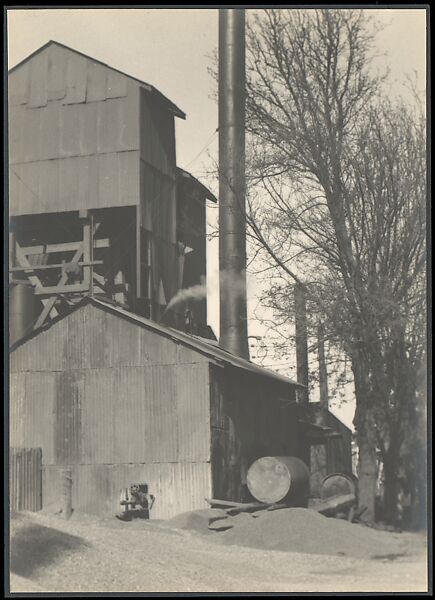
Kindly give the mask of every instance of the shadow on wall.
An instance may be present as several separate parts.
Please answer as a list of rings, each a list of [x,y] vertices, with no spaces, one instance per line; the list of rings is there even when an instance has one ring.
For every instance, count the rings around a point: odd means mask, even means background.
[[[11,572],[24,577],[29,577],[35,573],[38,569],[48,566],[56,562],[66,554],[77,551],[90,546],[82,538],[64,533],[55,529],[34,524],[20,528],[11,538],[10,545],[10,568]]]

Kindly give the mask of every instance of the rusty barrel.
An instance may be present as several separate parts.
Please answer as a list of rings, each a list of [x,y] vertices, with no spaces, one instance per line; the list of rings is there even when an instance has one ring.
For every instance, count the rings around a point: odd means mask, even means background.
[[[255,461],[248,470],[247,477],[247,482],[248,488],[253,497],[259,501],[270,504],[277,503],[295,504],[300,502],[307,498],[309,493],[309,485],[310,475],[309,470],[304,462],[296,457],[280,456],[282,457],[263,457]]]
[[[339,473],[334,473],[326,476],[321,483],[320,496],[323,501],[335,496],[346,495],[356,495],[356,489],[357,479],[353,474]]]
[[[34,291],[32,287],[23,283],[24,284],[11,284],[9,292],[9,329],[10,335],[9,342],[11,346],[33,330],[35,305]]]

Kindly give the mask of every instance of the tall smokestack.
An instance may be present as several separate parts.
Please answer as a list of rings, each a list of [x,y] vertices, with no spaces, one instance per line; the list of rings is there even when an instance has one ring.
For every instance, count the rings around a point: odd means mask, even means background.
[[[231,353],[249,359],[247,330],[246,269],[246,225],[245,202],[245,9],[236,9],[219,9],[219,232],[220,290],[220,345]]]

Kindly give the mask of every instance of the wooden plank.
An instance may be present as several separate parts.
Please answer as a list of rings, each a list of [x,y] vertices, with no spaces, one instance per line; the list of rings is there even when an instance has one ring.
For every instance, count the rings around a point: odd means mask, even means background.
[[[38,254],[44,254],[64,252],[73,251],[78,249],[82,242],[74,242],[64,243],[22,247],[23,252],[28,256]],[[109,247],[110,240],[107,238],[101,239],[94,240],[94,248],[97,249],[105,248]]]
[[[136,253],[135,260],[136,278],[136,282],[135,297],[140,298],[142,294],[141,274],[141,228],[140,224],[141,220],[141,209],[140,205],[137,205],[135,213],[136,221],[135,225],[136,241]]]
[[[32,269],[32,267],[23,252],[18,243],[16,241],[15,246],[16,258],[19,263]],[[31,283],[35,286],[35,289],[43,287],[41,281],[36,275],[28,274],[28,278]],[[47,313],[51,315],[53,318],[59,315],[53,304],[51,307],[51,312]],[[49,301],[46,299],[42,299],[42,303],[44,304],[44,310]]]
[[[57,263],[49,265],[35,265],[30,268],[24,267],[13,267],[9,270],[12,272],[30,272],[60,268],[64,267],[69,262],[64,262],[62,263]],[[95,265],[105,264],[103,260],[96,260],[94,261],[79,261],[76,266],[89,267]]]
[[[352,493],[347,495],[343,495],[332,497],[332,498],[313,507],[316,511],[325,516],[331,516],[337,513],[350,508],[355,505],[356,501],[356,497]]]
[[[45,305],[43,310],[39,316],[37,321],[35,325],[35,329],[43,324],[53,308],[57,299],[57,295],[50,298],[51,299],[42,300]],[[78,262],[83,252],[82,244],[75,254],[71,262]],[[67,273],[63,273],[59,282],[59,286],[65,285],[68,277]]]
[[[213,506],[217,506],[232,509],[236,508],[242,510],[246,510],[270,506],[269,504],[265,504],[257,502],[253,503],[244,503],[215,499],[211,499],[205,498],[205,501],[209,504]]]

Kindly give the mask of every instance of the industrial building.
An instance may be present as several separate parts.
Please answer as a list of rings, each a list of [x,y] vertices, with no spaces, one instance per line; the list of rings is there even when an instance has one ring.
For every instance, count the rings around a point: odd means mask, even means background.
[[[49,42],[12,69],[9,74],[9,180],[11,293],[11,342],[21,335],[20,328],[37,328],[49,319],[66,312],[83,293],[107,297],[146,317],[159,320],[170,299],[181,289],[200,282],[206,275],[205,202],[217,199],[192,176],[176,166],[174,118],[185,118],[185,114],[155,88],[56,42]],[[200,330],[206,327],[206,298],[192,306],[194,321]],[[180,325],[183,317],[174,311],[165,316],[171,324]]]
[[[297,382],[258,366],[219,343],[207,323],[206,298],[178,304],[172,311],[166,308],[179,291],[202,283],[206,277],[205,218],[206,201],[218,202],[212,193],[190,174],[176,166],[174,118],[185,118],[184,113],[152,86],[56,42],[49,42],[9,72],[10,338],[10,448],[39,449],[40,467],[12,472],[17,507],[48,507],[60,501],[63,469],[71,469],[73,508],[90,513],[113,514],[119,510],[119,490],[135,482],[146,483],[155,498],[151,518],[167,518],[183,511],[205,507],[205,497],[247,501],[246,472],[253,461],[262,456],[296,456],[310,463],[310,445],[341,439],[334,453],[333,470],[347,470],[350,463],[350,433],[319,423],[296,400]]]
[[[134,481],[146,482],[156,499],[152,512],[152,518],[167,518],[185,510],[206,507],[206,496],[246,501],[246,472],[253,461],[264,455],[303,455],[303,431],[299,426],[294,382],[226,352],[208,341],[164,326],[99,300],[83,299],[67,316],[60,317],[18,344],[11,354],[10,444],[14,447],[42,447],[43,505],[49,506],[61,497],[63,467],[72,467],[74,508],[90,513],[116,513],[119,509],[119,490]]]

